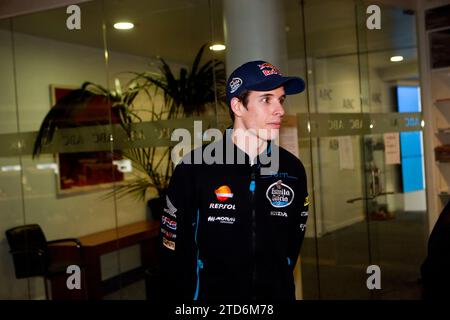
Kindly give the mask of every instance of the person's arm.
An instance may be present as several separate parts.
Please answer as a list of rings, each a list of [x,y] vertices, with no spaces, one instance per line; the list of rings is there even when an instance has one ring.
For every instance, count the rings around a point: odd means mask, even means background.
[[[166,202],[161,219],[161,282],[165,299],[169,301],[182,300],[192,300],[194,294],[195,272],[195,244],[192,223],[195,204],[194,190],[192,172],[192,166],[180,163],[175,169],[169,185],[166,197]]]
[[[296,206],[294,214],[290,217],[289,234],[289,240],[288,257],[291,269],[293,271],[301,248],[306,230],[306,224],[308,216],[309,201],[309,197],[307,191],[307,185],[306,174],[302,166],[302,172],[299,177],[298,186],[298,190],[299,194],[295,196],[298,197]]]

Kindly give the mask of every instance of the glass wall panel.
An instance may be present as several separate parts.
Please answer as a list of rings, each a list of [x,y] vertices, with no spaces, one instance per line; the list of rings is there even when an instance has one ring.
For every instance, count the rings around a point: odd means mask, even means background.
[[[279,143],[300,158],[306,169],[311,202],[306,235],[295,272],[296,299],[391,299],[419,297],[418,277],[420,265],[425,256],[427,208],[425,198],[416,34],[414,8],[386,4],[381,7],[381,30],[368,30],[366,24],[368,2],[357,0],[284,1],[234,0],[165,1],[157,0],[95,0],[79,4],[68,14],[65,7],[0,20],[0,86],[0,139],[2,147],[0,157],[0,260],[0,299],[153,299],[161,205],[176,159],[170,159],[171,148],[178,142],[170,140],[175,128],[188,128],[197,139],[208,128],[224,129],[231,124],[228,107],[224,105],[224,81],[234,64],[258,58],[280,63],[282,73],[303,77],[308,85],[304,93],[288,97]],[[38,224],[48,240],[71,238],[68,242],[47,244],[48,251],[31,250],[33,224]],[[21,225],[30,227],[14,251],[4,232]],[[367,269],[371,264],[380,267],[382,290],[369,290]],[[197,70],[208,63],[211,67],[201,74],[192,74],[198,53],[202,54]],[[134,27],[126,30],[113,27],[116,22],[132,22]],[[250,1],[254,1],[245,21],[240,16]],[[213,44],[225,44],[227,49],[220,51],[209,50]],[[52,271],[46,283],[40,275],[43,269]],[[81,286],[81,290],[69,290],[66,281],[71,274],[71,286]],[[201,132],[194,132],[194,120],[200,120]],[[390,61],[391,56],[403,56],[403,61],[395,63]],[[49,266],[36,252],[48,254]],[[168,88],[170,74],[178,82]],[[75,265],[70,274],[66,273],[68,265]],[[80,241],[81,250],[73,239]]]
[[[354,1],[317,1],[304,3],[306,50],[308,67],[312,145],[311,149],[314,175],[314,205],[317,222],[316,228],[320,299],[366,299],[371,296],[366,287],[366,268],[369,264],[368,235],[364,202],[350,203],[346,200],[364,196],[364,167],[362,159],[362,141],[360,136],[351,133],[351,127],[359,125],[355,115],[361,113],[360,92],[360,72],[357,52],[358,48]]]
[[[317,232],[320,298],[368,299],[420,298],[418,280],[426,242],[426,208],[424,188],[423,156],[420,124],[421,116],[419,96],[414,11],[394,5],[381,7],[382,25],[380,30],[368,30],[366,22],[369,16],[366,11],[370,3],[355,1],[323,1],[304,4],[306,49],[309,72],[311,134],[318,147],[312,146],[315,195],[315,210],[318,217]],[[367,268],[372,265],[380,268],[382,290],[369,290],[366,281],[370,275]],[[395,65],[390,57],[402,54],[404,61]],[[326,20],[317,18],[324,12],[328,13]]]
[[[106,38],[108,57],[108,87],[120,97],[117,107],[121,104],[129,117],[125,122],[127,126],[125,140],[114,139],[114,148],[123,162],[123,181],[117,183],[116,193],[112,195],[115,201],[117,216],[117,224],[119,228],[132,224],[143,225],[148,221],[159,221],[162,209],[161,205],[165,203],[165,194],[174,166],[174,160],[171,156],[171,135],[174,129],[185,127],[191,129],[194,123],[193,117],[207,117],[211,120],[200,123],[204,132],[209,126],[216,126],[217,95],[218,81],[220,76],[219,69],[224,70],[223,53],[216,53],[208,48],[213,44],[219,42],[220,38],[213,37],[211,30],[213,8],[208,0],[193,3],[184,1],[155,1],[129,0],[120,2],[107,0],[104,4]],[[155,258],[156,244],[156,240],[136,244],[120,251],[118,284],[121,290],[109,295],[108,298],[137,299],[151,299],[154,278],[152,266]],[[134,24],[134,28],[127,30],[119,30],[113,27],[116,22],[130,22]],[[201,68],[213,59],[221,59],[221,65],[200,72]],[[145,274],[145,280],[132,281],[141,273]],[[226,111],[223,107],[221,111],[226,117]],[[196,67],[196,56],[200,59]],[[172,112],[170,107],[175,107],[176,111]],[[172,76],[175,82],[169,82]]]
[[[311,196],[311,200],[305,238],[301,250],[298,268],[295,269],[297,295],[297,299],[319,299],[319,285],[317,257],[317,246],[316,237],[317,219],[316,210],[317,206],[314,191],[314,167],[315,163],[313,160],[311,150],[314,146],[315,142],[310,136],[308,129],[308,124],[310,108],[310,90],[297,95],[289,96],[286,102],[285,129],[283,130],[285,139],[289,139],[292,131],[296,136],[298,149],[290,149],[290,151],[297,155],[305,167],[307,173],[308,185],[308,191]],[[308,67],[307,54],[305,46],[305,28],[304,24],[305,20],[303,8],[298,1],[285,0],[284,3],[285,30],[288,62],[288,68],[285,73],[291,75],[299,76],[305,80],[309,85],[312,72]]]
[[[102,146],[95,143],[96,136],[86,129],[110,124],[109,106],[99,99],[87,99],[80,89],[83,82],[88,81],[106,85],[105,51],[102,30],[102,8],[99,2],[88,2],[78,6],[81,17],[80,29],[72,29],[71,21],[76,25],[76,18],[72,21],[65,7],[12,18],[12,37],[14,53],[15,87],[12,91],[17,93],[16,110],[5,121],[12,123],[17,122],[17,127],[10,129],[20,135],[20,172],[22,207],[23,212],[18,212],[13,226],[37,224],[44,234],[47,241],[65,238],[77,238],[115,227],[116,219],[113,200],[102,200],[104,194],[111,191],[114,178],[109,142]],[[90,270],[100,267],[93,258],[88,262],[82,259],[80,248],[72,241],[45,246],[38,256],[32,246],[38,242],[33,240],[36,230],[30,226],[25,235],[26,249],[30,251],[26,259],[16,261],[19,268],[19,262],[28,262],[28,271],[37,276],[30,278],[28,295],[32,299],[43,299],[47,296],[67,299],[84,297],[95,298],[102,289],[100,284],[94,288],[87,286],[85,272],[88,263]],[[72,271],[77,278],[72,281],[74,286],[81,286],[81,290],[70,290],[66,285],[66,265],[75,265],[82,268]],[[41,276],[44,272],[50,274],[47,293]],[[115,269],[116,261],[112,260],[100,266],[106,269]],[[3,282],[15,287],[16,279],[11,276]],[[37,140],[39,149],[34,149],[36,134],[40,129],[41,139]],[[36,154],[33,158],[32,153],[37,150]],[[13,140],[9,143],[18,143]]]
[[[420,299],[420,267],[425,258],[427,238],[427,206],[425,196],[425,179],[421,120],[422,114],[420,99],[419,72],[416,36],[416,16],[413,5],[379,5],[383,19],[380,30],[369,31],[365,26],[365,10],[370,4],[365,1],[358,4],[357,10],[360,16],[358,28],[362,36],[359,43],[361,79],[363,91],[363,112],[369,114],[374,134],[364,135],[364,155],[367,197],[367,214],[369,225],[371,264],[379,266],[382,277],[382,290],[373,290],[375,299]],[[397,61],[392,57],[398,57]]]
[[[1,235],[0,258],[2,262],[0,265],[0,276],[2,285],[0,289],[0,299],[27,299],[31,298],[31,290],[32,283],[27,279],[15,280],[15,272],[9,246],[4,237],[5,231],[15,226],[23,224],[25,219],[24,212],[22,189],[21,185],[22,177],[22,158],[18,149],[18,125],[15,84],[14,55],[13,35],[11,29],[11,20],[8,19],[0,21],[0,53],[1,57],[0,62],[2,72],[0,74],[0,84],[2,88],[2,93],[0,96],[0,124],[0,129],[2,148],[2,153],[0,157],[0,187],[1,203],[0,216],[1,226],[0,231]]]

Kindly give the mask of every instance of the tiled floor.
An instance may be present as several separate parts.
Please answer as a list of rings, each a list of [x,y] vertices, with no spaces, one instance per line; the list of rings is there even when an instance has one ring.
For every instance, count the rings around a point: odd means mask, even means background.
[[[135,282],[132,284],[125,287],[118,291],[112,293],[103,297],[104,300],[144,300],[146,299],[145,288],[145,280],[142,280]]]
[[[319,296],[315,244],[314,239],[305,239],[302,250],[303,299],[420,299],[420,287],[417,281],[420,276],[420,266],[425,258],[427,235],[425,213],[415,212],[396,214],[395,219],[382,221],[372,221],[369,228],[370,236],[370,255],[368,232],[366,221],[351,226],[325,235],[318,239],[319,259],[320,291]],[[141,280],[103,298],[108,299],[122,299],[145,300],[145,281]],[[366,281],[370,275],[366,273],[367,266],[372,264],[380,266],[381,274],[381,290],[367,290]]]
[[[398,213],[393,220],[372,221],[368,227],[365,221],[325,235],[318,239],[319,266],[317,268],[316,257],[316,248],[314,239],[306,239],[302,250],[304,299],[311,299],[383,299],[420,299],[420,287],[418,283],[420,276],[420,266],[424,260],[426,255],[427,232],[426,227],[426,215],[422,212]],[[371,274],[366,273],[368,265],[379,265],[381,273],[381,290],[367,290],[366,280]],[[318,274],[320,281],[320,297],[319,295]]]

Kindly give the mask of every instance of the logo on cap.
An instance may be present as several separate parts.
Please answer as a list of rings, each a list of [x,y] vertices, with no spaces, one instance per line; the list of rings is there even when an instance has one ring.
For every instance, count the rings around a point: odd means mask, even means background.
[[[232,193],[230,188],[226,185],[224,185],[215,190],[215,193],[218,200],[223,202],[233,197],[233,193]]]
[[[237,77],[231,80],[229,84],[230,86],[230,93],[234,93],[242,84],[243,82],[241,78],[237,78]]]
[[[274,74],[282,75],[281,74],[278,68],[277,68],[273,65],[269,63],[264,63],[262,64],[258,64],[258,66],[264,75],[266,76]]]

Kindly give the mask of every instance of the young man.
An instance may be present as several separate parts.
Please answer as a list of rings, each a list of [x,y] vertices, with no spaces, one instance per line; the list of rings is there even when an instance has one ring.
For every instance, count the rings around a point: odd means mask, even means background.
[[[234,124],[232,129],[227,129],[222,140],[192,151],[175,169],[166,198],[166,203],[161,222],[162,248],[161,264],[162,282],[167,300],[201,300],[205,301],[232,300],[295,300],[293,272],[304,236],[309,204],[305,170],[302,164],[295,156],[271,142],[277,138],[284,112],[283,104],[286,96],[304,91],[305,83],[300,77],[283,77],[277,68],[264,61],[252,61],[242,65],[231,74],[227,82],[227,98]],[[195,163],[193,154],[206,154],[206,147],[213,151],[215,163],[204,159],[199,163]]]

